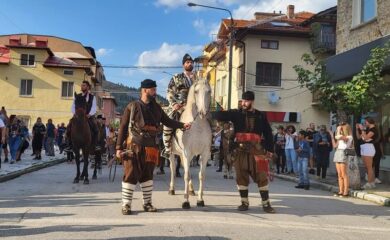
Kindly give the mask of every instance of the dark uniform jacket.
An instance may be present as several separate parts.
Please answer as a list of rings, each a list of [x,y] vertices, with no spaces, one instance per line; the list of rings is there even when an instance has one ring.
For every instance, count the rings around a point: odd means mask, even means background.
[[[273,146],[273,137],[272,130],[264,112],[256,110],[252,111],[247,111],[240,109],[241,110],[234,109],[234,110],[214,112],[212,114],[213,119],[220,121],[231,121],[234,125],[234,129],[236,133],[255,133],[262,136],[262,140],[261,144],[267,151],[272,152],[274,151]]]
[[[170,119],[162,109],[160,105],[154,101],[149,102],[151,103],[146,104],[140,100],[136,100],[128,104],[126,108],[122,117],[117,141],[116,145],[116,149],[124,149],[124,143],[129,136],[132,138],[132,142],[139,145],[144,146],[150,147],[158,145],[157,136],[160,130],[160,124],[162,124],[175,129],[184,127],[184,124],[174,120]]]

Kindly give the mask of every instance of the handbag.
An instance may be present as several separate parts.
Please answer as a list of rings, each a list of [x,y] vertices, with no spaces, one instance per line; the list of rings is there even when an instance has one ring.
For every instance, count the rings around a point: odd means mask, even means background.
[[[347,156],[356,156],[356,152],[354,148],[347,148],[344,150],[344,154]]]

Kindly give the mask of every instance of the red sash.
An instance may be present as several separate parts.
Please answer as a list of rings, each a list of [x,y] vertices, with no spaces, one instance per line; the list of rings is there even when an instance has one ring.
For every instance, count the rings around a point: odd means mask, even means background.
[[[261,142],[261,136],[257,134],[253,133],[236,133],[235,138],[237,143],[254,142],[258,143]]]

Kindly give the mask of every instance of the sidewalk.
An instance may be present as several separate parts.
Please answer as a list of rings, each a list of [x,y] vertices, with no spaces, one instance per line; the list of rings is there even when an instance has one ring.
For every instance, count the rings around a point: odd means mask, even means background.
[[[9,160],[8,163],[4,163],[4,153],[1,154],[1,158],[2,164],[1,162],[0,177],[0,182],[4,182],[30,172],[36,171],[40,169],[61,163],[66,161],[65,155],[61,154],[56,149],[55,154],[57,155],[53,157],[45,156],[45,151],[42,151],[42,160],[33,160],[34,156],[31,157],[32,151],[29,147],[22,156],[22,160],[11,165]]]
[[[350,190],[350,196],[353,197],[369,201],[385,206],[390,206],[390,185],[384,184],[377,184],[375,189],[365,190]],[[309,174],[310,178],[310,187],[318,188],[323,190],[332,192],[332,194],[338,192],[338,185],[336,176],[328,175],[325,180],[318,180],[316,176]],[[298,179],[294,176],[283,174],[276,174],[275,172],[274,177],[279,178],[285,180],[296,182],[298,183]],[[362,180],[362,184],[366,181]]]

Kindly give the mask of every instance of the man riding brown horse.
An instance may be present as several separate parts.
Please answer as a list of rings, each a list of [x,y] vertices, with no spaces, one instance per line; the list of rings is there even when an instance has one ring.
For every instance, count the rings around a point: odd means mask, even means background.
[[[90,92],[91,86],[89,82],[85,80],[82,82],[81,89],[81,93],[76,95],[82,97],[84,97],[86,101],[86,115],[88,119],[88,124],[90,128],[91,132],[92,146],[92,150],[99,150],[99,146],[97,146],[97,140],[98,130],[96,121],[95,116],[97,107],[96,104],[96,97],[92,94]],[[71,151],[72,149],[72,141],[71,136],[72,120],[75,118],[73,117],[70,121],[67,127],[66,136],[68,140],[68,147],[64,150],[67,151]],[[73,114],[75,114],[77,109],[76,110],[76,105],[74,100],[71,110]]]

